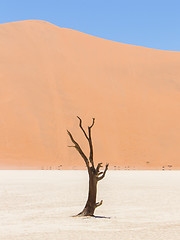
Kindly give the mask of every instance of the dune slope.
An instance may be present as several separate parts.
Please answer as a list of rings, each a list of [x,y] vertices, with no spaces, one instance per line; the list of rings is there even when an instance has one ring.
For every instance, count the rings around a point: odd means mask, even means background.
[[[72,30],[61,28],[47,22],[31,20],[0,25],[0,109],[1,114],[0,121],[0,168],[14,169],[37,168],[62,165],[64,169],[73,168],[84,168],[84,163],[74,149],[66,147],[71,144],[65,130],[69,129],[88,155],[88,147],[84,137],[78,126],[77,114],[84,119],[84,126],[90,125],[92,116],[96,118],[96,123],[93,129],[95,160],[105,162],[110,162],[112,168],[119,166],[123,169],[127,167],[139,169],[160,169],[164,166],[172,165],[174,169],[180,169],[180,52],[174,52],[151,49],[118,43],[102,39]]]

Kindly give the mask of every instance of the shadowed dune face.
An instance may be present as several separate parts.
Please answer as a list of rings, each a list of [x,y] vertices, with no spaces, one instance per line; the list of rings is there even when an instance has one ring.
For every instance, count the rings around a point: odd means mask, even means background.
[[[0,110],[1,114],[0,121],[0,168],[39,168],[43,166],[57,166],[61,164],[65,168],[84,168],[84,162],[75,150],[67,147],[70,143],[65,129],[69,129],[88,155],[88,146],[78,126],[77,114],[84,120],[84,126],[90,124],[92,116],[96,118],[96,123],[93,129],[93,134],[95,157],[95,161],[110,162],[111,167],[116,166],[144,169],[160,169],[164,166],[172,165],[174,169],[180,168],[180,52],[163,51],[128,45],[104,40],[72,30],[60,28],[46,22],[33,20],[4,24],[0,24]]]

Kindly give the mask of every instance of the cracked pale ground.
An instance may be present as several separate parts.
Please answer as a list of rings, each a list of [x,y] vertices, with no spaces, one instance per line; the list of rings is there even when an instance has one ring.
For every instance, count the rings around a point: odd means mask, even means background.
[[[86,171],[0,171],[0,240],[39,240],[96,239],[146,240],[152,239],[165,240],[180,240],[180,171],[108,171],[105,179],[99,183],[98,196],[97,201],[104,199],[103,205],[96,210],[96,215],[107,217],[105,218],[73,218],[71,216],[81,211],[85,203],[87,195],[87,190],[88,178]]]

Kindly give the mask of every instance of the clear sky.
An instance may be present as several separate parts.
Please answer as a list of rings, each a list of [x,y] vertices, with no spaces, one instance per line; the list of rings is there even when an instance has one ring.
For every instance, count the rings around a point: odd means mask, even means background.
[[[58,26],[73,29],[99,37],[119,42],[142,46],[159,49],[178,51],[180,51],[180,0],[0,0],[0,23],[3,23],[31,19],[36,19],[48,21]]]

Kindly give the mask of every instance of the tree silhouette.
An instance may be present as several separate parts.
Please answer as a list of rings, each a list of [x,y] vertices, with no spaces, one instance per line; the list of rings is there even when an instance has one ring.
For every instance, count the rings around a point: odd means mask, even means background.
[[[95,121],[95,118],[93,118],[93,122],[92,123],[88,128],[88,135],[82,126],[82,122],[81,118],[77,116],[79,120],[79,126],[81,129],[86,139],[88,140],[89,146],[90,151],[89,158],[86,157],[80,146],[74,139],[71,133],[67,129],[67,132],[71,140],[74,145],[72,146],[67,146],[70,147],[74,147],[79,153],[83,159],[86,165],[88,171],[89,177],[89,189],[88,198],[85,206],[82,212],[81,212],[76,216],[93,216],[96,208],[102,205],[102,199],[100,202],[96,202],[97,190],[97,183],[104,178],[109,164],[106,164],[105,169],[105,170],[101,172],[100,169],[102,167],[102,163],[98,163],[96,167],[94,166],[93,151],[93,147],[91,134],[91,130],[94,125]]]

